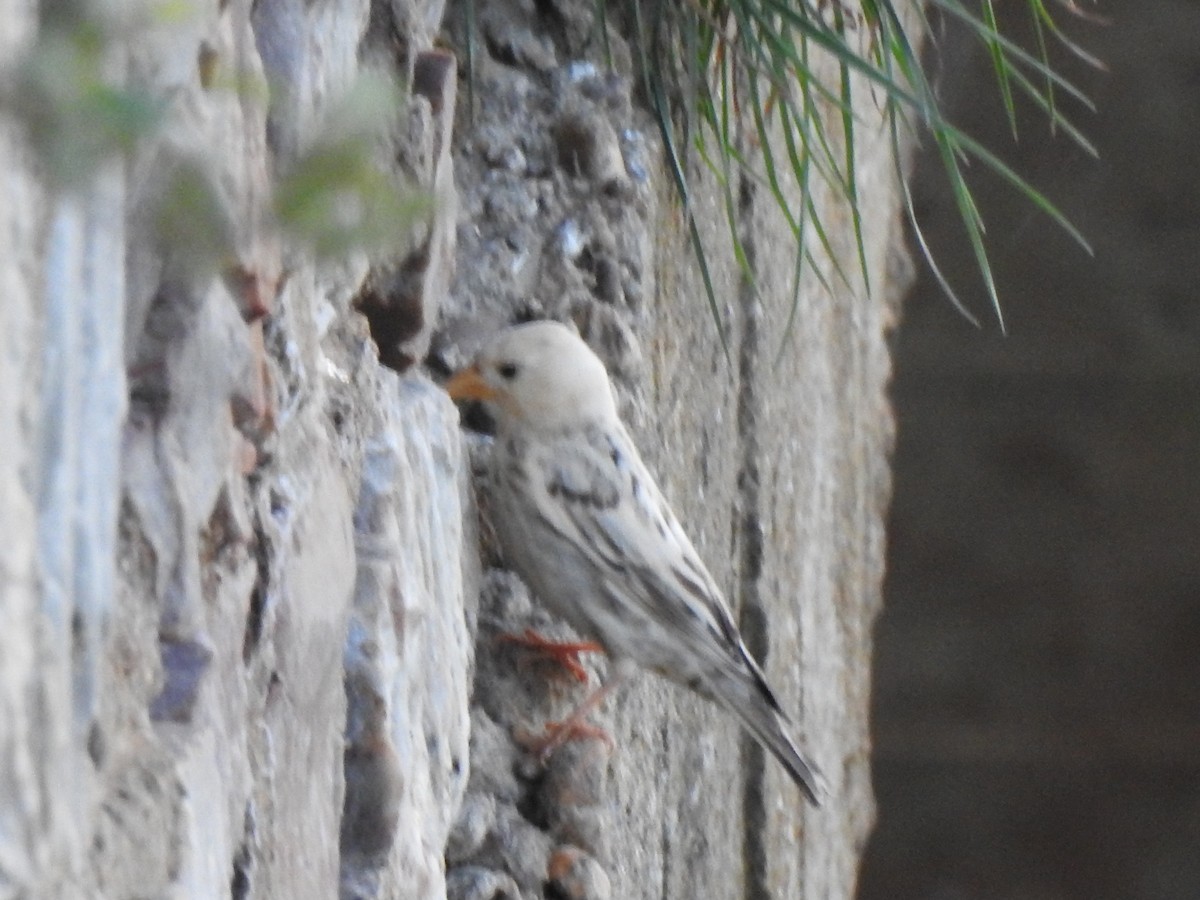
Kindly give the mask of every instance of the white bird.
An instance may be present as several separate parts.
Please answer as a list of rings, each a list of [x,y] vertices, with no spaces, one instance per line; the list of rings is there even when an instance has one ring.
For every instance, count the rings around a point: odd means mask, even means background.
[[[737,716],[752,735],[777,758],[815,806],[826,792],[823,779],[789,736],[784,715],[761,670],[747,650],[720,591],[648,471],[618,414],[611,385],[603,363],[579,337],[560,323],[544,321],[515,326],[498,333],[480,350],[473,364],[457,373],[446,386],[453,398],[485,401],[496,420],[490,500],[495,530],[506,558],[540,598],[583,634],[597,639],[618,665],[619,681],[627,659],[657,672],[713,700]]]

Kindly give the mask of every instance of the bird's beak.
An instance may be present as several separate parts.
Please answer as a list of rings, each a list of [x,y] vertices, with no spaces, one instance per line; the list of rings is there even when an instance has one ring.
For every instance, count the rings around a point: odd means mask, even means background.
[[[498,399],[500,393],[485,381],[477,366],[473,365],[460,370],[453,375],[445,387],[452,399],[457,400],[471,400],[494,401]]]

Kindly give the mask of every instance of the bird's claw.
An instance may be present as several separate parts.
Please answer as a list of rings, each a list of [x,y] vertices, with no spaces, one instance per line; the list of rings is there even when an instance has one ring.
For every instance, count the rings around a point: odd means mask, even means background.
[[[615,740],[607,730],[572,716],[563,721],[551,721],[546,723],[542,732],[538,734],[520,725],[514,731],[514,739],[523,749],[537,757],[543,764],[557,749],[570,740],[599,740],[604,742],[610,751],[615,749]]]
[[[499,640],[508,643],[514,643],[523,646],[542,658],[552,660],[561,666],[580,683],[587,684],[589,677],[579,658],[579,653],[590,652],[604,652],[604,648],[595,641],[564,642],[554,641],[544,637],[528,627],[521,635],[506,633],[500,635]]]

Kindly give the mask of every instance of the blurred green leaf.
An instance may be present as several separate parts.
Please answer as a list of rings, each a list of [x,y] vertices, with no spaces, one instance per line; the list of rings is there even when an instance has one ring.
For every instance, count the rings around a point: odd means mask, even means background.
[[[235,227],[229,207],[222,196],[206,163],[200,158],[180,158],[170,166],[152,201],[152,218],[156,237],[174,264],[191,273],[209,275],[230,264],[235,257]]]
[[[306,149],[278,181],[275,196],[275,214],[282,229],[292,237],[309,245],[318,256],[340,255],[355,249],[371,252],[397,252],[410,243],[414,226],[428,217],[435,201],[426,193],[397,185],[376,160],[384,136],[393,125],[403,107],[402,95],[394,83],[377,75],[363,76],[329,111],[323,124]]]
[[[193,0],[157,0],[135,5],[100,0],[59,0],[41,5],[38,38],[0,81],[0,109],[20,123],[50,185],[68,190],[86,186],[100,167],[161,127],[168,103],[144,90],[124,87],[111,77],[110,63],[123,42],[134,40],[147,29],[169,27],[198,13]],[[367,72],[328,111],[322,128],[279,180],[271,202],[279,228],[323,257],[355,250],[394,251],[410,243],[416,226],[427,218],[434,202],[428,195],[396,184],[376,158],[403,108],[402,93],[391,79]],[[171,160],[149,208],[156,232],[170,258],[189,269],[208,271],[229,263],[235,255],[235,223],[200,148],[194,158]],[[205,90],[227,90],[252,99],[266,99],[267,87],[261,77],[219,70],[214,58]]]
[[[126,151],[161,123],[165,103],[144,91],[123,87],[112,79],[107,68],[117,30],[102,8],[86,3],[43,4],[42,28],[36,41],[7,74],[0,95],[0,107],[21,123],[49,182],[59,188],[77,188],[87,183],[98,168],[115,156]]]

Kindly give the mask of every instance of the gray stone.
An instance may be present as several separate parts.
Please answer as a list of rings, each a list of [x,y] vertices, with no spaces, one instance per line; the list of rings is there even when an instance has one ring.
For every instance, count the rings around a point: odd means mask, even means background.
[[[447,839],[446,850],[446,857],[448,865],[455,865],[466,861],[479,852],[484,842],[494,828],[497,814],[497,798],[490,793],[476,792],[469,792],[465,797]]]
[[[447,881],[447,900],[520,900],[523,896],[519,887],[510,875],[478,866],[463,866],[449,871]]]

